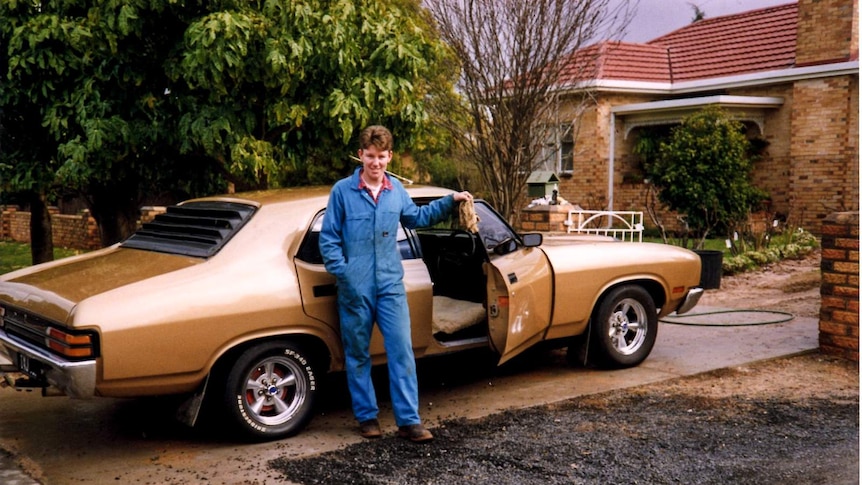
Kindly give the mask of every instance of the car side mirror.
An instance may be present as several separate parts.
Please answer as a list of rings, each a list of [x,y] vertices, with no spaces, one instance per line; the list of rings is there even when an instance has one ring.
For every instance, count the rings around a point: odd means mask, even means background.
[[[537,247],[541,245],[543,241],[543,235],[540,233],[529,233],[521,235],[522,240],[525,247]]]

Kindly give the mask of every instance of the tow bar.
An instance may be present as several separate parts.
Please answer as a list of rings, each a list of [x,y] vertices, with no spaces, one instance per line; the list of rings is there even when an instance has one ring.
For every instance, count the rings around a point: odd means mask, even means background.
[[[4,388],[9,387],[17,391],[22,391],[31,392],[35,389],[41,389],[43,396],[55,395],[48,391],[49,387],[47,383],[27,376],[24,376],[15,372],[13,373],[19,375],[17,377],[5,369],[1,369],[0,372],[0,388]]]

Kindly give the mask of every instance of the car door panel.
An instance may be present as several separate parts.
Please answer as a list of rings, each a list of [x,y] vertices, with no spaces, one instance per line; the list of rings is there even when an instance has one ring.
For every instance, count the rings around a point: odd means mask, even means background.
[[[509,254],[494,258],[490,263],[486,263],[488,300],[489,304],[489,339],[493,348],[500,354],[500,365],[542,339],[549,325],[552,306],[552,275],[549,263],[543,252],[536,248],[521,248]]]

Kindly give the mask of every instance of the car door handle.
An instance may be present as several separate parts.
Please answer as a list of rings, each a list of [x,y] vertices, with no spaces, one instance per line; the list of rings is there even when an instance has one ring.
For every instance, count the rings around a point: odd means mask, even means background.
[[[336,295],[336,285],[333,283],[329,284],[313,286],[313,296],[317,298],[318,297],[325,297],[332,296]]]

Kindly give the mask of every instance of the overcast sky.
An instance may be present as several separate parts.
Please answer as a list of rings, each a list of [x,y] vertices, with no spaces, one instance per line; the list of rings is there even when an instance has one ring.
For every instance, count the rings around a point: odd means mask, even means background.
[[[633,20],[626,30],[623,40],[631,42],[641,43],[649,41],[683,27],[691,22],[694,16],[694,8],[690,5],[695,4],[704,13],[706,18],[710,18],[749,11],[772,6],[794,3],[794,0],[640,0]]]

